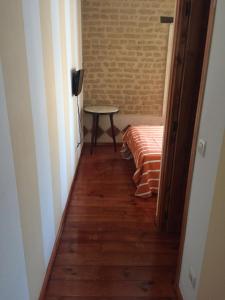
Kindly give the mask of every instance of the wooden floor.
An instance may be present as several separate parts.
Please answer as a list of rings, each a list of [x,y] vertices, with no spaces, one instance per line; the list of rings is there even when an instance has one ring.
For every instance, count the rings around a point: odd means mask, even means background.
[[[145,200],[134,197],[135,188],[132,181],[132,175],[134,170],[133,161],[125,161],[120,158],[119,152],[115,154],[111,146],[98,146],[92,156],[89,153],[89,149],[84,149],[81,159],[77,178],[73,190],[65,225],[57,255],[48,285],[45,299],[50,300],[147,300],[169,300],[176,299],[173,286],[177,254],[177,238],[172,235],[157,232],[154,223],[156,200],[152,199]]]

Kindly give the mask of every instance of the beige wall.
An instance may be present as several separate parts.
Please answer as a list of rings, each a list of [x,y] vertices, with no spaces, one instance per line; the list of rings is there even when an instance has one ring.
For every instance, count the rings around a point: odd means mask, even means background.
[[[162,116],[162,111],[166,63],[168,36],[169,25],[160,23],[160,15],[173,16],[174,12],[175,0],[165,0],[161,1],[155,0],[148,1],[142,0],[117,0],[113,1],[109,0],[101,1],[83,0],[82,5],[83,29],[83,49],[85,74],[84,89],[84,102],[86,105],[91,104],[100,104],[115,105],[119,106],[122,114],[147,114],[153,116]]]
[[[6,167],[12,163],[15,170],[15,184],[13,188],[18,206],[18,220],[11,219],[11,223],[16,222],[14,228],[21,228],[21,235],[17,231],[17,240],[9,241],[11,246],[21,244],[22,248],[17,258],[22,270],[23,260],[25,265],[25,274],[21,272],[22,279],[15,285],[25,289],[17,295],[26,295],[26,280],[28,284],[29,300],[38,300],[40,291],[53,245],[67,198],[74,173],[78,163],[81,147],[77,148],[78,136],[78,126],[70,126],[77,122],[76,110],[70,89],[70,69],[78,64],[82,66],[80,55],[81,51],[81,43],[77,33],[81,34],[80,19],[80,0],[17,0],[13,1],[3,0],[0,4],[0,38],[1,84],[5,90],[6,115],[5,119],[8,120],[8,139],[12,146],[12,157],[10,162],[1,166],[2,175],[7,171]],[[4,285],[4,291],[0,290],[0,299],[6,299],[5,295],[11,295],[12,285]],[[13,272],[15,265],[10,264],[12,250],[7,257],[9,262],[3,262],[7,265],[8,273]],[[7,185],[1,199],[5,209],[7,198]],[[7,232],[0,231],[1,241],[6,240],[4,235],[9,236]],[[0,153],[2,163],[4,157],[11,158],[4,153]],[[13,206],[9,206],[7,212],[9,213]],[[74,57],[78,57],[76,64]],[[25,300],[25,298],[18,298],[18,300]]]
[[[225,281],[224,283],[225,275],[225,241],[224,237],[225,221],[225,155],[225,137],[224,135],[223,144],[215,186],[215,193],[214,193],[212,210],[210,218],[204,256],[203,260],[203,264],[201,272],[199,285],[197,299],[200,300],[207,300],[216,299],[221,300],[225,298]]]

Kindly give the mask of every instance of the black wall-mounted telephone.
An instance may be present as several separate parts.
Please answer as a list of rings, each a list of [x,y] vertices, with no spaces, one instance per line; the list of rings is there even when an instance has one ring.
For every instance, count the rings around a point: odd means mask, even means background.
[[[71,79],[72,95],[74,96],[78,96],[80,93],[82,89],[83,81],[84,71],[85,70],[81,69],[77,71],[74,69],[72,69],[71,74]]]
[[[82,141],[82,137],[83,137],[82,133],[82,129],[80,111],[78,97],[82,90],[83,81],[84,71],[85,70],[81,69],[77,71],[74,69],[72,69],[71,74],[71,80],[72,96],[76,96],[77,98],[77,108],[79,127],[79,140],[77,144],[77,148],[81,145]]]

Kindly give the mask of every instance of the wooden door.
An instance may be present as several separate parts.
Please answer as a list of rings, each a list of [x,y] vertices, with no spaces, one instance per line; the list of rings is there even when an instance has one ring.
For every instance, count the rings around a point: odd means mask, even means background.
[[[211,0],[178,0],[175,22],[175,33],[171,75],[167,113],[165,128],[162,165],[160,185],[160,190],[158,202],[157,223],[162,228],[166,228],[167,231],[176,232],[180,231],[181,227],[188,173],[195,120],[203,61],[208,23],[210,4]]]

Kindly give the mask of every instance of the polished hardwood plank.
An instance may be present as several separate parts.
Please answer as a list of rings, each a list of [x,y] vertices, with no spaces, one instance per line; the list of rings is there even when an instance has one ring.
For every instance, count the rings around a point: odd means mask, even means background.
[[[59,285],[57,281],[51,281],[49,287],[49,294],[53,296],[55,295],[60,296],[98,296],[105,297],[110,295],[115,297],[119,296],[122,297],[126,297],[131,295],[138,296],[164,297],[168,295],[172,295],[174,292],[171,284],[163,282],[163,283],[159,282],[156,284],[151,281],[118,281],[106,280],[102,281],[84,280],[78,280],[74,281],[66,280],[68,281],[63,281],[63,285]]]
[[[157,253],[143,253],[139,254],[127,253],[103,253],[105,254],[99,253],[88,253],[78,253],[60,254],[56,256],[55,265],[90,265],[113,266],[117,265],[118,266],[122,265],[131,266],[174,266],[176,260],[176,256],[172,255]]]
[[[73,189],[62,236],[48,284],[46,296],[47,300],[145,300],[176,300],[174,281],[176,266],[178,246],[177,236],[159,232],[155,225],[156,198],[141,199],[134,197],[135,187],[132,181],[132,175],[134,171],[133,161],[125,161],[121,159],[119,153],[114,153],[111,146],[99,146],[91,157],[88,148],[84,149],[81,159],[76,182]]]
[[[53,297],[49,296],[51,297],[47,297],[46,300],[175,300],[178,298],[170,297],[155,297],[149,296],[150,297],[143,296],[145,297],[135,297],[131,296],[127,297],[97,297],[93,296],[93,297],[72,296],[64,297],[66,296]]]
[[[107,241],[98,241],[90,243],[84,242],[79,242],[79,243],[71,241],[65,241],[60,244],[58,251],[59,254],[66,253],[87,253],[91,251],[101,253],[106,253],[110,252],[117,253],[171,253],[176,254],[178,248],[174,244],[174,242],[169,239],[163,241],[141,242]]]
[[[152,280],[150,281],[171,282],[172,284],[175,269],[173,268],[164,266],[160,267],[140,266],[83,266],[71,266],[56,266],[53,271],[51,277],[52,279],[69,280],[107,280],[122,281],[127,280],[142,281]]]
[[[80,206],[99,207],[99,206],[103,207],[130,208],[130,207],[137,208],[135,207],[142,208],[146,208],[146,201],[148,200],[142,200],[138,201],[135,196],[132,198],[131,196],[123,197],[118,196],[120,197],[113,196],[115,197],[110,197],[108,196],[107,198],[103,197],[89,196],[78,195],[75,197],[76,198],[71,200],[71,206]],[[148,202],[148,208],[155,208],[155,204],[154,202],[150,202],[149,204]]]
[[[79,242],[104,241],[114,241],[135,242],[139,242],[156,241],[164,238],[168,239],[169,238],[165,235],[161,235],[159,236],[157,231],[154,232],[154,229],[152,229],[153,233],[149,230],[147,230],[140,232],[137,230],[133,230],[125,231],[113,229],[112,231],[102,231],[90,229],[89,230],[69,229],[65,229],[64,234],[62,238],[62,241],[75,241]]]

